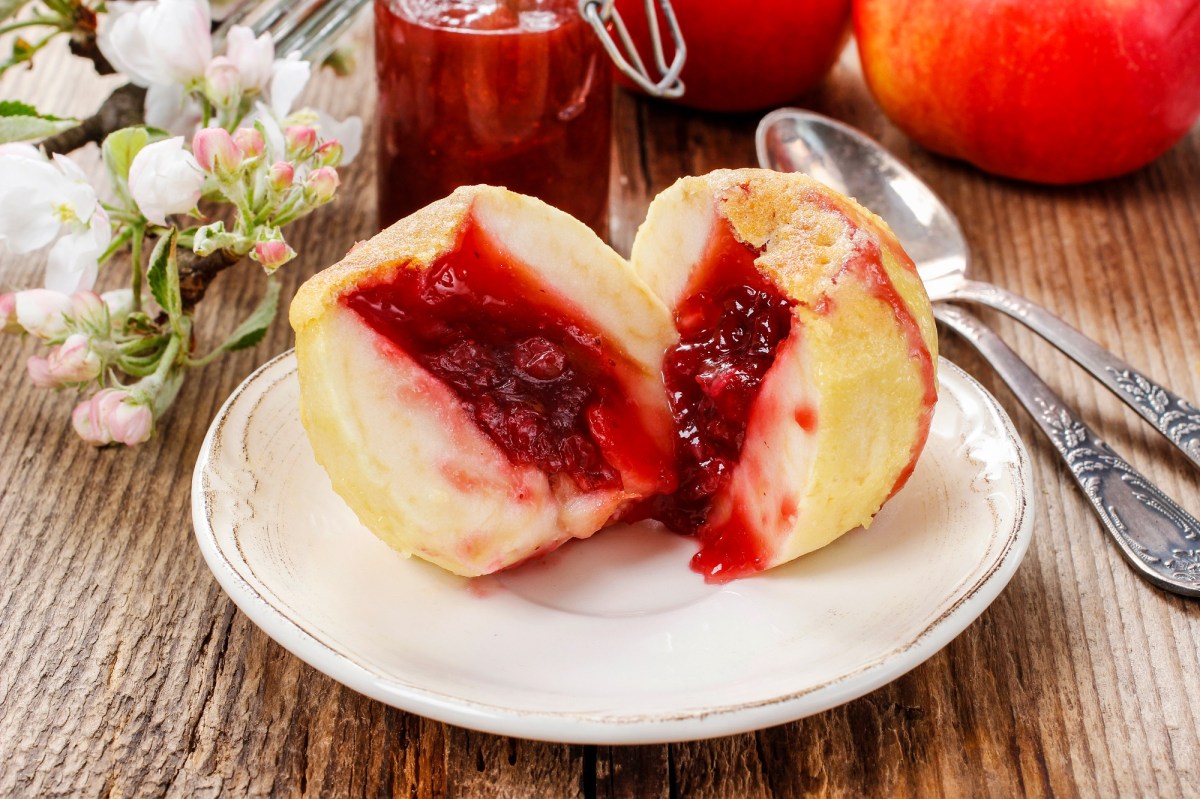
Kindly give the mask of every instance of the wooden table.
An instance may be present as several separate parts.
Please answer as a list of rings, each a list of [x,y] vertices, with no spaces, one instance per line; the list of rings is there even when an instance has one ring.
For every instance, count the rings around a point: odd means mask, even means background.
[[[221,402],[256,365],[291,345],[292,333],[281,319],[260,347],[225,359],[192,376],[157,438],[135,451],[95,450],[79,442],[68,426],[72,397],[32,388],[21,367],[35,346],[12,336],[0,337],[0,403],[0,796],[313,795],[670,797],[705,796],[1196,796],[1200,793],[1200,604],[1149,588],[1119,559],[1046,443],[981,361],[954,339],[944,340],[944,353],[980,378],[1012,413],[1033,455],[1037,510],[1033,547],[1009,587],[982,617],[942,652],[891,685],[839,708],[778,728],[702,742],[630,747],[553,745],[491,736],[412,716],[351,692],[284,651],[233,607],[203,563],[192,536],[188,484],[204,432]],[[850,53],[808,105],[860,126],[910,163],[959,214],[980,275],[1038,300],[1187,397],[1200,396],[1200,129],[1155,164],[1127,178],[1079,188],[1043,188],[1001,180],[931,155],[908,142],[874,107]],[[753,163],[754,116],[711,116],[617,95],[613,241],[625,252],[650,198],[681,175]],[[1143,423],[1044,342],[987,313],[1008,340],[1124,454],[1194,512],[1200,511],[1197,477]],[[285,295],[373,229],[372,152],[345,170],[341,200],[294,229],[299,260],[285,268]],[[58,112],[86,114],[112,83],[84,76],[86,65],[51,52],[35,68],[0,81],[0,96],[30,99]],[[244,268],[221,277],[202,307],[202,330],[215,337],[253,307],[263,282],[256,269]],[[368,65],[345,82],[322,74],[309,89],[310,101],[338,116],[372,113],[371,72]],[[7,258],[0,276],[5,289],[38,285],[43,256]],[[90,172],[99,174],[95,150],[80,155]]]

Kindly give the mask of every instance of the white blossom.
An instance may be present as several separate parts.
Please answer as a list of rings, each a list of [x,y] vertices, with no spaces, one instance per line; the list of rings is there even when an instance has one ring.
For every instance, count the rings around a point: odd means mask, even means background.
[[[13,156],[26,158],[30,158],[36,160],[45,160],[45,157],[41,150],[27,142],[10,142],[0,144],[0,157],[5,156]]]
[[[107,307],[111,318],[118,319],[127,315],[134,309],[134,293],[132,288],[123,288],[106,292],[100,295],[101,299]]]
[[[204,175],[192,154],[183,149],[183,136],[151,143],[138,152],[131,165],[128,182],[131,195],[146,219],[157,225],[166,225],[166,216],[193,210],[200,196]]]
[[[199,101],[179,84],[158,84],[148,87],[144,110],[146,124],[164,130],[174,135],[189,135],[201,125],[203,112]]]
[[[66,293],[91,287],[95,281],[99,257],[111,240],[110,222],[86,176],[78,166],[66,156],[56,155],[50,161],[38,151],[9,147],[0,154],[0,251],[6,248],[17,254],[28,253],[58,241],[49,254],[46,287]]]
[[[77,223],[86,227],[98,205],[95,192],[85,179],[78,179],[76,169],[64,171],[63,164],[74,166],[65,156],[58,156],[53,163],[43,157],[31,158],[15,155],[2,155],[0,159],[0,241],[16,254],[25,254],[46,246],[58,236],[64,224]]]
[[[240,101],[244,90],[241,75],[236,65],[227,56],[217,56],[209,64],[205,72],[204,93],[208,100],[218,108],[236,107]]]
[[[282,120],[287,117],[295,101],[306,85],[311,75],[311,66],[308,62],[300,60],[298,52],[294,52],[284,59],[277,59],[273,66],[269,89],[269,108],[277,120]]]
[[[97,36],[101,52],[115,68],[137,85],[145,87],[174,84],[189,86],[202,78],[212,57],[211,18],[207,0],[155,0],[151,2],[111,2],[104,16]]]
[[[237,68],[243,90],[266,91],[273,76],[275,65],[275,47],[271,34],[267,32],[255,38],[252,30],[244,26],[234,26],[227,35],[225,55]]]
[[[112,229],[107,213],[101,208],[97,208],[93,214],[88,227],[60,238],[49,252],[45,277],[45,288],[65,293],[91,288],[96,282],[100,256],[112,241]]]

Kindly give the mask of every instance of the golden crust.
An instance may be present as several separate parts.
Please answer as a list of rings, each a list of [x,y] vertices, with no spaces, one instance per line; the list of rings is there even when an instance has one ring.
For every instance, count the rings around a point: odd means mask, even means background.
[[[813,303],[828,289],[829,283],[855,251],[854,233],[861,227],[886,227],[882,221],[853,201],[843,197],[807,175],[748,168],[735,170],[719,170],[699,178],[707,184],[716,201],[719,213],[727,219],[740,240],[763,251],[755,264],[789,296],[802,303]],[[849,211],[867,224],[846,225]]]
[[[860,204],[804,174],[748,168],[733,170],[719,170],[691,180],[704,182],[713,194],[719,214],[728,220],[739,240],[763,251],[754,264],[789,297],[810,308],[834,291],[836,278],[867,237],[879,245],[884,268],[921,330],[922,336],[936,363],[937,341],[930,303],[912,262],[884,220]]]
[[[486,191],[503,191],[489,186],[470,186],[457,189],[449,196],[433,203],[392,225],[366,241],[356,243],[341,261],[315,275],[303,284],[293,300],[289,313],[289,322],[297,332],[318,318],[344,291],[361,283],[365,275],[373,275],[385,280],[401,268],[425,268],[454,247],[463,227],[463,222],[477,196]]]

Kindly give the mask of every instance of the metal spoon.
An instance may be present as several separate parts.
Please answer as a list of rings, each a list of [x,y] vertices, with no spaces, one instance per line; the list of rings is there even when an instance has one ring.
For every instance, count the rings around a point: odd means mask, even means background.
[[[1155,585],[1182,595],[1200,596],[1200,523],[1119,456],[1075,415],[993,331],[969,313],[944,302],[951,299],[980,302],[1013,315],[1063,350],[1143,415],[1200,467],[1200,414],[1185,401],[1158,386],[1040,306],[996,286],[966,279],[969,252],[957,221],[931,190],[882,146],[851,127],[812,112],[782,108],[767,115],[758,126],[757,145],[760,165],[782,171],[803,171],[822,182],[857,199],[886,220],[916,264],[934,304],[935,317],[969,341],[993,366],[1055,446],[1103,525],[1138,573]]]

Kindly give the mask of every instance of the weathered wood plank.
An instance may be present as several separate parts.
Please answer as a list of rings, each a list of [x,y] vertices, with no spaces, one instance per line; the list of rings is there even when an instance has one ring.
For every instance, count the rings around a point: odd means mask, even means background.
[[[236,611],[207,572],[192,540],[187,486],[204,431],[223,399],[259,362],[291,345],[291,333],[280,323],[259,348],[222,360],[191,379],[160,436],[135,453],[93,450],[77,442],[67,427],[71,398],[31,388],[20,367],[34,346],[13,337],[0,337],[0,392],[5,407],[0,442],[0,795],[222,795],[472,797],[863,796],[1194,796],[1200,783],[1200,720],[1188,690],[1200,677],[1200,605],[1150,590],[1125,567],[1035,429],[980,359],[959,342],[944,339],[943,351],[998,394],[1029,444],[1036,474],[1036,533],[1028,559],[1000,599],[942,653],[890,685],[850,704],[792,724],[714,741],[642,747],[587,747],[534,743],[470,732],[402,713],[346,690],[285,652]],[[1200,130],[1145,171],[1093,186],[1050,190],[997,179],[921,151],[878,114],[849,56],[808,103],[860,126],[912,164],[958,213],[974,253],[976,274],[1029,295],[1187,396],[1200,396]],[[712,116],[618,95],[615,119],[614,245],[625,252],[653,194],[684,174],[753,163],[754,115]],[[1200,511],[1200,484],[1151,430],[1051,348],[1005,318],[984,316],[1117,447],[1193,511]],[[346,171],[342,200],[293,230],[301,258],[285,270],[285,294],[375,228],[370,149]],[[60,54],[48,53],[35,70],[0,80],[0,95],[21,97],[65,113],[84,114],[108,86]],[[221,276],[203,307],[205,335],[229,329],[256,303],[262,279],[251,269]],[[334,114],[371,113],[370,69],[345,82],[318,76],[311,96]],[[42,263],[37,256],[2,259],[0,290],[36,284]],[[91,150],[79,159],[94,174],[99,163]]]

